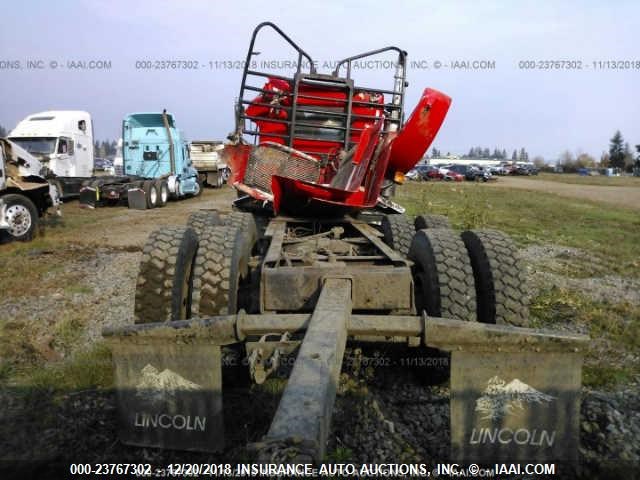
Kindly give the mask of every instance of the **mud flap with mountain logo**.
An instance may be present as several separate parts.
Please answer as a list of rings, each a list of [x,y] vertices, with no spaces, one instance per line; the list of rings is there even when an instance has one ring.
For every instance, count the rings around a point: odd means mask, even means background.
[[[589,338],[585,336],[499,325],[492,325],[454,320],[444,322],[437,319],[427,319],[425,336],[428,345],[451,351],[450,404],[452,458],[457,461],[484,463],[530,461],[576,462],[578,456],[582,354]]]
[[[512,462],[529,460],[550,461],[576,461],[579,443],[579,430],[581,370],[582,360],[577,354],[565,354],[542,352],[514,352],[500,353],[453,351],[451,362],[451,429],[453,457],[467,461]]]
[[[222,406],[221,361],[220,347],[209,344],[177,344],[169,342],[160,342],[141,344],[121,338],[109,342],[113,355],[118,401],[119,434],[122,442],[129,445],[150,446],[172,449],[214,452],[223,450],[224,445]]]

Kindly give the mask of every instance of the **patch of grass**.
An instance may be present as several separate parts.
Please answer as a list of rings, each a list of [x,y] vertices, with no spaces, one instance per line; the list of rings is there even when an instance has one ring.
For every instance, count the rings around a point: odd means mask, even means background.
[[[48,327],[26,320],[17,319],[0,322],[0,385],[9,386],[43,388],[47,387],[56,388],[56,384],[62,389],[73,389],[75,384],[82,387],[92,383],[91,378],[106,378],[111,376],[110,354],[103,344],[99,343],[87,349],[78,346],[84,334],[84,321],[78,312],[69,311],[61,320]],[[100,381],[96,384],[102,384],[106,382]]]
[[[51,247],[45,240],[34,240],[31,244],[15,243],[4,245],[0,251],[0,282],[3,286],[3,298],[13,298],[25,295],[36,295],[43,287],[52,286],[56,283],[47,281],[47,274],[61,269],[61,264],[55,260]]]
[[[573,252],[569,254],[561,253],[548,259],[543,259],[538,263],[538,267],[540,267],[546,272],[552,273],[566,277],[579,279],[583,278],[600,277],[607,274],[611,270],[608,266],[606,260],[591,252],[582,254]]]
[[[0,382],[4,384],[10,381],[13,376],[18,374],[21,368],[37,365],[39,361],[39,356],[29,340],[33,336],[33,332],[25,322],[18,320],[5,320],[0,322],[0,359],[2,363],[2,375],[0,375]]]
[[[455,228],[496,228],[509,233],[519,246],[550,243],[569,246],[593,253],[606,260],[605,269],[612,273],[635,276],[640,268],[640,217],[637,211],[594,202],[566,198],[547,193],[503,188],[496,188],[471,182],[454,184],[442,182],[407,183],[398,192],[396,200],[407,208],[407,213],[411,215],[430,213],[447,215]]]
[[[588,314],[587,319],[592,337],[601,337],[608,338],[617,345],[624,346],[628,352],[640,352],[640,307],[626,303],[620,303],[612,304],[592,302],[590,310]]]
[[[76,346],[84,331],[84,322],[78,315],[73,312],[69,312],[61,321],[56,324],[54,336],[56,344],[64,351],[71,351]]]
[[[90,287],[85,285],[79,284],[71,284],[73,285],[69,285],[64,288],[65,293],[73,295],[74,294],[82,294],[86,295],[91,294],[95,291]]]
[[[6,380],[10,378],[13,373],[13,367],[11,363],[2,357],[0,360],[0,384],[4,383]]]
[[[478,197],[478,191],[471,191],[463,187],[460,191],[460,206],[461,210],[459,214],[459,219],[460,227],[465,230],[486,227],[489,221],[489,213],[492,208],[491,203],[485,198]]]
[[[550,328],[580,320],[584,313],[589,310],[589,301],[584,297],[570,290],[554,287],[544,291],[531,301],[530,310],[533,317],[533,326],[537,328]]]
[[[608,303],[591,300],[577,292],[571,290],[560,288],[554,286],[544,291],[533,300],[530,309],[537,327],[552,327],[564,323],[576,323],[584,325],[588,330],[592,338],[609,340],[624,348],[625,350],[640,351],[640,307],[627,303]]]
[[[255,385],[255,388],[261,392],[269,395],[278,396],[282,395],[287,384],[287,378],[269,377],[263,384],[259,385]]]
[[[368,390],[365,378],[366,377],[370,379],[373,378],[373,369],[372,370],[359,378],[350,373],[341,373],[340,376],[337,394],[341,396],[360,397],[366,397]]]
[[[350,448],[342,446],[337,446],[334,451],[327,452],[326,458],[328,462],[337,463],[347,463],[353,459],[353,452]]]
[[[599,388],[612,386],[618,383],[627,381],[636,375],[640,375],[640,363],[635,355],[630,359],[627,352],[640,352],[640,306],[623,303],[611,303],[593,301],[574,291],[553,287],[544,291],[533,300],[531,307],[534,327],[543,328],[562,329],[562,325],[573,324],[581,326],[591,339],[585,358],[583,384]]]
[[[121,215],[121,208],[100,208],[93,210],[87,210],[79,207],[79,202],[75,201],[65,202],[62,208],[62,216],[58,218],[49,217],[51,220],[47,222],[42,238],[52,241],[77,240],[78,232],[83,232],[90,234],[97,227]]]
[[[560,183],[584,185],[607,186],[635,186],[640,187],[640,177],[625,176],[615,177],[608,177],[603,175],[593,176],[582,176],[578,174],[566,174],[540,173],[539,175],[526,177],[527,179],[538,180],[552,181]]]
[[[28,243],[16,242],[1,246],[0,251],[0,283],[3,287],[1,298],[18,298],[44,295],[67,288],[75,288],[82,279],[82,272],[65,271],[65,267],[69,261],[77,260],[83,256],[88,256],[96,254],[86,247],[76,247],[47,239],[40,238]],[[61,287],[65,284],[69,287]]]
[[[633,380],[634,376],[638,372],[633,369],[625,366],[615,367],[599,365],[590,365],[588,364],[584,366],[582,374],[583,384],[598,389],[605,389],[613,387],[616,385],[628,383]]]
[[[43,390],[67,392],[96,388],[109,388],[113,386],[113,370],[110,351],[104,343],[100,342],[93,345],[90,349],[77,352],[66,360],[30,369],[16,379],[15,386],[22,387],[33,390]]]
[[[407,210],[407,214],[413,216],[421,214],[439,214],[447,216],[455,227],[468,229],[485,227],[489,220],[488,212],[492,207],[482,189],[461,183],[442,183],[409,183],[402,187],[395,197]]]

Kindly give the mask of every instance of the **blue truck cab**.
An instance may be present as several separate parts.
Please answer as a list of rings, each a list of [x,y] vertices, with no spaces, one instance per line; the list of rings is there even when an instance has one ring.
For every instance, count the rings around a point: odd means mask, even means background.
[[[80,206],[90,208],[127,202],[129,208],[148,209],[165,206],[169,197],[177,199],[198,196],[202,190],[198,178],[198,172],[191,162],[188,144],[181,131],[176,128],[174,116],[164,110],[160,113],[132,113],[124,117],[122,131],[122,175],[95,177],[85,182],[80,191]]]
[[[198,172],[193,166],[190,158],[188,145],[181,131],[176,128],[173,115],[165,111],[161,113],[133,113],[125,116],[123,123],[123,175],[148,179],[165,178],[169,187],[169,191],[174,197],[179,198],[185,195],[198,195],[200,188],[198,181]]]

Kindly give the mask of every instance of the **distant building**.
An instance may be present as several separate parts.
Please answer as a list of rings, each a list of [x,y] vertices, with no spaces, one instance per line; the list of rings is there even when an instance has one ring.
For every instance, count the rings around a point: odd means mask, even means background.
[[[445,157],[428,159],[427,163],[435,166],[452,164],[469,165],[490,166],[504,164],[512,164],[516,162],[514,162],[496,159],[476,159],[464,158],[464,159],[454,155],[450,155]],[[518,162],[519,163],[525,163],[523,162]]]

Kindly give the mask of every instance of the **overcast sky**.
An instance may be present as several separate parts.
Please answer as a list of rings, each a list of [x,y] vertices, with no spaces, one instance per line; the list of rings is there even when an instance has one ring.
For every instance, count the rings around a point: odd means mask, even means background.
[[[302,1],[183,1],[59,0],[55,1],[15,0],[4,5],[0,33],[0,124],[9,129],[28,114],[51,109],[83,109],[93,114],[96,138],[117,138],[126,112],[170,110],[189,139],[224,139],[233,128],[233,103],[237,96],[242,73],[237,64],[244,59],[253,28],[262,21],[273,20],[321,64],[382,46],[396,45],[408,51],[408,61],[420,64],[408,69],[407,115],[426,86],[441,90],[453,98],[452,108],[434,144],[443,152],[466,153],[471,146],[513,148],[527,147],[531,157],[539,154],[552,161],[564,150],[584,151],[597,156],[608,147],[609,139],[617,128],[631,145],[640,144],[640,2],[634,1],[393,1],[314,1],[303,7]],[[198,70],[136,70],[136,60],[198,60]],[[519,61],[579,60],[582,70],[536,70],[519,68]],[[387,89],[394,70],[376,68],[353,73],[357,84],[360,77]],[[286,49],[278,50],[272,36],[266,35],[259,59],[282,60],[292,58]],[[82,60],[110,60],[112,68],[91,70],[69,69],[67,62]],[[494,60],[495,69],[452,69],[452,61]],[[629,61],[634,69],[593,68],[597,61]],[[28,60],[41,62],[42,69],[27,68]]]

